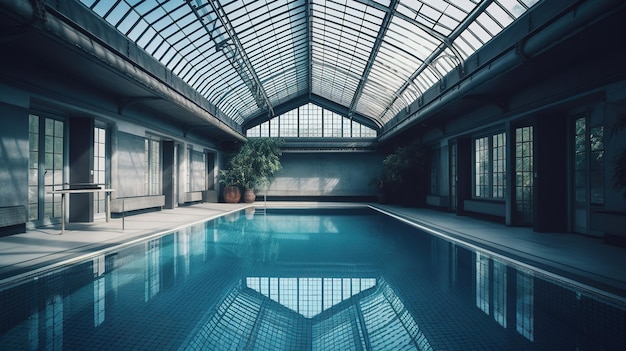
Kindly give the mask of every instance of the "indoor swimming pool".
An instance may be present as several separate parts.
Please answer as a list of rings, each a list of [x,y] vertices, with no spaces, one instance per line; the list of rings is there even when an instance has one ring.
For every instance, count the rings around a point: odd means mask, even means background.
[[[352,209],[275,210],[246,209],[135,243],[100,252],[86,258],[5,282],[0,289],[0,350],[394,350],[626,350],[626,304],[622,299],[507,260],[497,255],[434,235],[369,208]]]

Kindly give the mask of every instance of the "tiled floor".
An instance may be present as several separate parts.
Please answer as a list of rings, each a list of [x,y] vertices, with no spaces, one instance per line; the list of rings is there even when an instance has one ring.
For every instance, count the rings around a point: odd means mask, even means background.
[[[626,298],[626,249],[603,244],[602,240],[569,233],[535,233],[529,228],[513,228],[469,217],[459,217],[453,214],[424,209],[409,208],[397,206],[372,204],[377,208],[446,235],[495,252],[567,277],[575,279]],[[203,204],[130,216],[123,219],[115,218],[108,222],[97,220],[93,223],[69,223],[64,234],[60,235],[60,226],[31,230],[26,233],[0,238],[0,283],[31,271],[83,256],[101,249],[138,240],[196,222],[202,221],[244,208],[248,204]],[[292,202],[257,202],[255,206],[273,208],[290,207],[343,207],[367,204]]]

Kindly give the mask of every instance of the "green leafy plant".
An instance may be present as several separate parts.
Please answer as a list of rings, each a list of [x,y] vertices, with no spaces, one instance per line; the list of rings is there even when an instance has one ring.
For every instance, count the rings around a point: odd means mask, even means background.
[[[228,169],[224,170],[219,170],[218,175],[218,181],[226,186],[241,186],[243,180],[241,175]]]
[[[379,187],[379,191],[384,194],[386,198],[391,198],[391,202],[400,202],[406,204],[414,204],[419,203],[424,184],[425,165],[427,156],[425,147],[418,143],[411,143],[411,144],[400,146],[395,149],[393,153],[387,155],[383,161],[383,167],[380,178]]]
[[[274,138],[251,138],[244,143],[236,154],[232,157],[228,163],[228,169],[220,172],[220,180],[226,184],[226,180],[232,181],[241,186],[247,189],[256,189],[267,186],[270,182],[275,173],[283,168],[280,162],[282,139]]]

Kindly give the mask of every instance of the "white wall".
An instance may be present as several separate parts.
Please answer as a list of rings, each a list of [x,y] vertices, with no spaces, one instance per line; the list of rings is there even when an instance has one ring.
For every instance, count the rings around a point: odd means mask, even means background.
[[[349,152],[289,153],[284,153],[281,157],[282,170],[277,173],[270,186],[267,196],[376,196],[377,188],[372,180],[379,176],[384,156],[376,153],[360,152],[353,152]],[[257,194],[263,194],[264,190],[259,190]]]

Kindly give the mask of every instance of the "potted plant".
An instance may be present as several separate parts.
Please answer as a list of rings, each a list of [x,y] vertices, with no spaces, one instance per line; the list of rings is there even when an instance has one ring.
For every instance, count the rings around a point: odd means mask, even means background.
[[[609,244],[626,247],[626,236],[624,229],[626,226],[626,212],[618,206],[614,206],[610,209],[596,211],[592,217],[592,226],[596,229],[600,230],[604,232],[604,241]],[[626,148],[622,147],[617,153],[612,161],[614,167],[611,179],[613,188],[622,193],[623,198],[626,198]],[[614,137],[626,128],[626,113],[622,113],[614,125],[610,136]]]
[[[251,138],[244,143],[236,154],[232,158],[229,163],[229,172],[236,174],[239,179],[244,190],[244,202],[249,203],[253,203],[256,197],[255,190],[269,185],[270,181],[274,174],[282,168],[280,161],[281,150],[280,148],[283,143],[283,139],[273,138]]]
[[[230,203],[238,203],[241,198],[241,192],[240,187],[242,182],[241,175],[231,170],[219,170],[218,176],[219,182],[225,185],[223,192],[224,201]]]
[[[418,143],[413,143],[406,145],[397,147],[394,152],[386,156],[383,162],[383,167],[378,185],[379,189],[378,200],[396,202],[405,205],[411,205],[420,204],[424,195],[424,182],[426,155],[426,150],[424,146]]]

